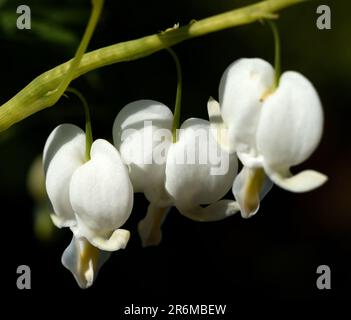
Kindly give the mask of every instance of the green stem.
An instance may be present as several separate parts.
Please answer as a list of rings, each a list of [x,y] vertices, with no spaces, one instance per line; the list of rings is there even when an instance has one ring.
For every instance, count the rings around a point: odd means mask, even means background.
[[[279,84],[279,80],[281,75],[281,45],[279,33],[277,26],[275,22],[271,20],[267,20],[267,22],[271,29],[273,34],[274,39],[275,51],[275,77],[275,88],[277,88]]]
[[[274,13],[282,9],[308,0],[266,0],[258,3],[217,15],[191,23],[187,26],[134,40],[116,44],[84,54],[78,67],[71,70],[74,79],[92,70],[118,62],[134,60],[146,56],[163,49],[174,45],[185,40],[189,39],[236,26],[248,24],[258,20],[271,18],[276,16]],[[62,82],[68,71],[71,65],[71,60],[58,66],[44,73],[36,78],[28,85],[12,98],[0,107],[0,133],[14,124],[43,109],[52,106],[55,101],[49,93],[58,88]]]
[[[172,126],[172,131],[173,143],[177,142],[177,129],[179,129],[180,118],[181,110],[182,88],[182,77],[181,66],[178,58],[176,54],[171,48],[167,48],[167,50],[171,55],[174,60],[176,66],[177,74],[177,87],[175,104],[174,115]]]
[[[104,4],[104,0],[92,0],[92,5],[93,5],[91,14],[84,34],[79,46],[73,59],[70,63],[69,68],[65,75],[63,77],[62,81],[54,92],[52,96],[49,95],[49,99],[48,103],[53,105],[59,100],[62,95],[66,90],[68,86],[74,77],[75,72],[81,61],[90,41],[99,19]]]
[[[85,125],[86,141],[85,156],[87,161],[90,160],[90,154],[91,148],[93,141],[90,110],[88,104],[84,96],[77,90],[71,87],[68,87],[66,91],[74,94],[79,98],[82,103],[84,108],[85,118]]]

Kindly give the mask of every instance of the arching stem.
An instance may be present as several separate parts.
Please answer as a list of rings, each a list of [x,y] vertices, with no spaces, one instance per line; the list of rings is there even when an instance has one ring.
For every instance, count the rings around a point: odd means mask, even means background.
[[[176,98],[175,105],[173,122],[172,127],[172,134],[173,142],[174,144],[177,140],[177,129],[179,129],[180,118],[181,110],[182,88],[182,75],[180,63],[178,58],[176,54],[171,48],[167,48],[167,50],[171,55],[174,60],[176,66],[177,74],[177,85]]]

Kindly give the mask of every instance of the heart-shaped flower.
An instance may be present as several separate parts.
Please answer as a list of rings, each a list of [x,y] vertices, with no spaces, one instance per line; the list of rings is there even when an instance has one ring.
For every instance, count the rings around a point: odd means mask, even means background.
[[[150,100],[139,100],[131,103],[124,107],[117,116],[113,128],[114,145],[120,150],[122,158],[129,167],[130,175],[135,192],[142,192],[150,202],[147,215],[139,224],[139,231],[144,245],[158,244],[162,238],[160,228],[166,212],[170,206],[176,206],[180,213],[194,220],[203,221],[210,221],[222,219],[238,211],[238,204],[232,200],[220,200],[230,188],[237,171],[237,158],[220,148],[210,132],[211,128],[209,121],[193,118],[186,120],[179,130],[178,140],[172,143],[172,130],[173,115],[168,107],[159,102]]]
[[[268,175],[269,179],[282,188],[294,192],[305,192],[319,187],[327,180],[326,176],[313,170],[306,170],[295,175],[290,174],[290,168],[303,162],[313,153],[320,141],[323,129],[323,112],[320,100],[316,91],[311,82],[298,72],[289,71],[283,73],[276,89],[274,83],[274,69],[269,63],[261,59],[240,59],[229,66],[224,73],[220,82],[219,91],[219,104],[213,100],[209,101],[208,108],[210,119],[217,119],[211,123],[221,134],[216,136],[219,143],[230,152],[236,152],[244,167],[233,184],[233,192],[240,205],[243,217],[249,217],[257,212],[260,200],[270,187],[270,182],[265,177],[264,172]]]
[[[85,160],[85,132],[73,124],[61,124],[51,133],[46,142],[44,149],[43,162],[46,175],[46,189],[55,213],[52,217],[54,224],[59,227],[70,227],[74,235],[71,243],[64,253],[62,259],[63,264],[73,273],[79,285],[84,288],[90,286],[95,278],[100,265],[108,258],[108,252],[117,250],[125,247],[129,239],[129,231],[120,228],[127,220],[131,212],[133,204],[133,191],[127,169],[123,163],[117,150],[106,140],[98,139],[91,145],[90,160]]]

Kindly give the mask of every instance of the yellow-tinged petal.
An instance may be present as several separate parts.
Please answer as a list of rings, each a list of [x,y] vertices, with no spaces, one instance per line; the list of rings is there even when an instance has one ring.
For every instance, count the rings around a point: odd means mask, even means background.
[[[64,252],[62,256],[62,263],[67,269],[71,271],[77,282],[80,287],[84,289],[90,287],[93,283],[97,275],[99,270],[102,265],[109,257],[110,253],[99,250],[93,246],[84,238],[79,238],[73,237],[71,242]]]

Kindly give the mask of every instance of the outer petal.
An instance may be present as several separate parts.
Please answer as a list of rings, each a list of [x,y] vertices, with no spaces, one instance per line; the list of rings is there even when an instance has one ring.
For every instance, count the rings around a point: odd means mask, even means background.
[[[107,261],[111,254],[108,252],[101,251],[91,245],[88,241],[83,238],[75,238],[74,235],[70,244],[65,250],[62,256],[62,263],[74,276],[79,286],[84,289],[90,287],[93,283],[102,265]]]
[[[222,116],[220,110],[220,106],[218,102],[211,97],[210,98],[207,105],[208,109],[209,118],[211,125],[211,132],[216,141],[221,147],[221,148],[230,153],[235,151],[234,145],[230,143],[228,127],[223,121]],[[252,168],[262,167],[263,163],[263,158],[261,155],[257,155],[257,151],[253,148],[244,152],[237,152],[237,155],[245,167],[246,166]]]
[[[257,133],[257,145],[259,152],[263,155],[266,165],[276,171],[286,171],[290,167],[301,163],[309,157],[316,148],[320,140],[323,127],[323,116],[322,107],[317,92],[309,81],[299,73],[290,71],[283,74],[281,78],[279,88],[265,101],[262,111]]]
[[[43,161],[46,178],[46,189],[56,215],[53,220],[58,227],[69,226],[75,224],[75,216],[69,200],[69,186],[72,175],[76,169],[84,163],[85,157],[85,133],[77,126],[70,124],[62,124],[55,128],[48,138],[44,148]]]
[[[112,233],[126,222],[131,212],[133,203],[133,190],[129,178],[127,169],[123,163],[117,150],[109,143],[105,140],[100,139],[94,142],[91,149],[91,160],[86,163],[77,169],[72,177],[70,187],[70,197],[71,203],[77,217],[78,225],[73,231],[78,236],[84,236],[94,245],[102,250],[111,251],[116,250],[124,246],[125,241],[121,241],[121,233]],[[129,238],[129,232],[127,236],[122,232],[125,239]]]
[[[265,169],[274,183],[286,190],[293,192],[297,192],[297,193],[310,191],[324,184],[328,180],[327,176],[323,174],[313,170],[306,170],[299,173],[293,176],[289,171],[281,172],[277,172],[267,167]]]
[[[116,147],[120,152],[123,160],[129,166],[130,176],[135,192],[144,192],[149,201],[155,201],[163,196],[165,164],[168,150],[172,136],[171,131],[173,115],[169,108],[159,102],[150,100],[140,100],[131,103],[125,106],[116,117],[113,127],[113,133],[114,143]]]
[[[217,201],[227,193],[237,172],[237,157],[233,154],[229,154],[219,147],[215,140],[210,132],[210,126],[208,121],[192,118],[184,122],[182,126],[178,141],[171,145],[168,154],[166,169],[166,190],[173,197],[176,207],[184,209],[189,209],[201,204],[209,204]]]
[[[229,66],[224,73],[221,79],[219,89],[219,99],[223,119],[229,130],[229,138],[232,145],[236,151],[244,152],[248,152],[256,147],[255,140],[256,132],[262,106],[263,100],[272,88],[274,81],[274,71],[272,66],[267,62],[261,59],[254,58],[250,59],[241,59],[236,61]]]

